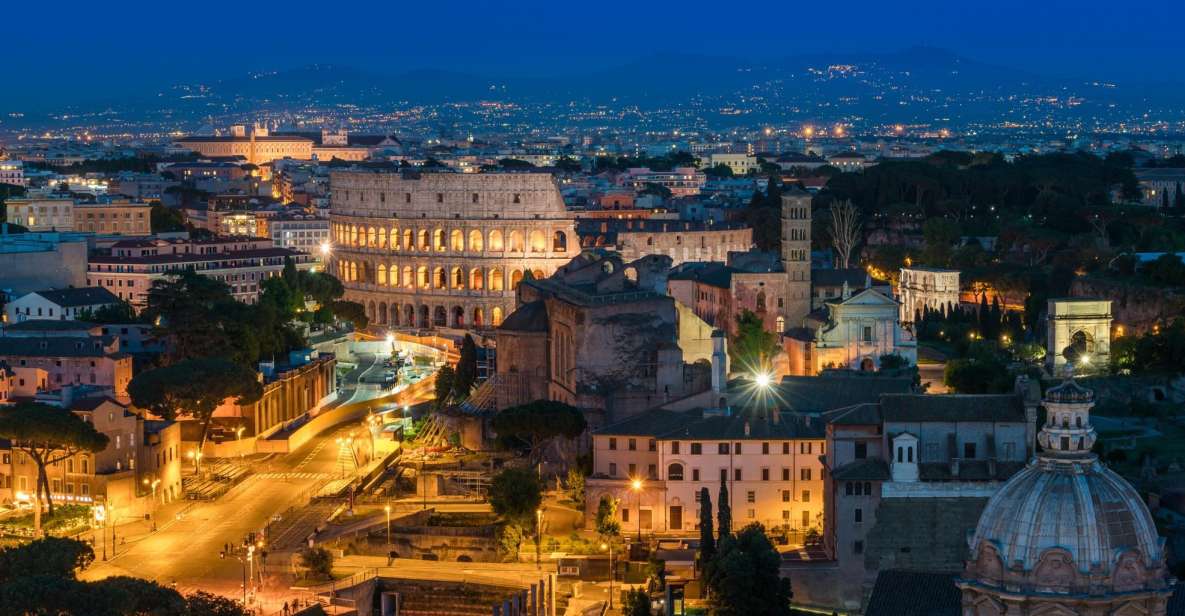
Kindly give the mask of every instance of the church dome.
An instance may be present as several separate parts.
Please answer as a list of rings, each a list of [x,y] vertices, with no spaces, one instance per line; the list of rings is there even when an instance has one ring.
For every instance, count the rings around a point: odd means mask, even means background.
[[[1157,533],[1151,514],[1132,485],[1102,464],[1090,450],[1095,438],[1088,416],[1094,393],[1070,381],[1047,392],[1044,401],[1048,418],[1039,438],[1043,451],[989,499],[970,543],[970,554],[961,584],[965,595],[984,597],[1012,596],[1043,597],[1066,595],[1083,597],[1131,597],[1133,593],[1154,596],[1166,595],[1170,588],[1164,562],[1164,543]]]

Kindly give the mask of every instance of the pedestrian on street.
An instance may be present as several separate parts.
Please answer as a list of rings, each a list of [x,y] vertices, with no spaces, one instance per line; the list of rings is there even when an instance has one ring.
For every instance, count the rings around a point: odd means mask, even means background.
[[[288,616],[289,612],[289,605],[287,601],[283,602],[283,606],[282,610],[283,616]]]

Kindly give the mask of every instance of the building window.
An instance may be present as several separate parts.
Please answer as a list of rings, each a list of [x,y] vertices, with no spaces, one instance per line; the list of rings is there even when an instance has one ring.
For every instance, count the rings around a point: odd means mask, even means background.
[[[698,482],[700,479],[700,474],[699,469],[692,469],[692,480]]]
[[[803,490],[802,493],[801,501],[805,503],[809,503],[811,494],[809,490]]]
[[[864,545],[864,541],[855,541],[853,544],[853,554],[859,555],[863,553]]]
[[[616,450],[617,448],[617,442],[616,438],[610,438],[608,442],[608,449],[611,450]]]
[[[702,455],[702,443],[691,443],[691,455]]]
[[[723,469],[720,469],[720,479],[722,483],[726,481],[728,477],[727,472],[728,469],[721,468]]]
[[[670,446],[672,454],[680,454],[680,441],[673,441]]]
[[[969,459],[975,459],[976,455],[976,443],[972,442],[964,443],[964,458]]]
[[[747,516],[750,520],[755,518],[755,509],[748,509],[747,512]]]
[[[742,469],[740,468],[735,468],[734,471],[734,480],[737,481],[742,481]]]
[[[747,491],[746,502],[751,503],[755,503],[755,491]]]
[[[729,455],[729,443],[718,443],[718,455]]]
[[[629,523],[630,511],[628,508],[624,508],[621,510],[622,514],[622,523]]]
[[[627,442],[627,447],[629,451],[636,451],[636,439],[630,438]]]
[[[853,512],[853,519],[855,524],[862,524],[863,520],[863,513],[861,508],[855,508]]]
[[[769,453],[769,443],[767,442],[763,442],[762,445],[762,454],[764,455],[768,455]]]
[[[785,502],[790,502],[790,491],[788,490],[783,490],[781,491],[782,501]]]
[[[769,481],[770,477],[770,473],[768,468],[762,468],[761,471],[762,481]]]
[[[802,516],[801,525],[804,529],[811,525],[810,520],[810,512],[806,510],[802,510]]]
[[[654,439],[649,439],[648,444],[648,451],[653,452],[657,450],[656,444],[656,440]]]
[[[790,469],[788,468],[783,468],[782,471],[782,481],[790,481]]]
[[[617,475],[617,467],[616,463],[610,463],[609,466],[609,473],[610,477],[616,477]]]
[[[789,455],[790,453],[790,443],[788,442],[783,442],[782,445],[782,454],[785,455]]]
[[[859,442],[855,444],[855,448],[854,455],[855,459],[867,459],[867,443]]]
[[[647,477],[653,479],[657,479],[656,465],[652,464],[648,464]]]
[[[810,481],[812,478],[812,473],[810,468],[801,468],[800,471],[800,480],[805,481]]]
[[[872,342],[872,326],[863,326],[863,342]]]
[[[735,456],[736,455],[741,455],[742,453],[742,445],[740,442],[736,442],[733,447]]]
[[[636,478],[636,464],[630,463],[628,466],[628,474],[630,478]]]

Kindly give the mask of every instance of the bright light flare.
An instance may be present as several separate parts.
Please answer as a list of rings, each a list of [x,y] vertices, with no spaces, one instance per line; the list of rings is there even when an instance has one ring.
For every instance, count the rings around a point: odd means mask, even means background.
[[[754,380],[757,385],[762,388],[769,388],[772,382],[772,377],[767,373],[759,373],[755,375]]]

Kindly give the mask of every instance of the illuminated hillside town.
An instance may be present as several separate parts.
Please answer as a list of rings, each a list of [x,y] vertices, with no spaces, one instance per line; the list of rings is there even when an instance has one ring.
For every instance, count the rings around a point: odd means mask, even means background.
[[[841,28],[827,6],[727,16],[688,6],[697,19],[635,6],[637,25],[559,7],[537,24],[565,34],[523,32],[516,8],[473,5],[447,45],[415,31],[395,49],[371,40],[325,58],[285,43],[337,18],[333,6],[255,26],[257,58],[175,44],[194,29],[230,26],[171,7],[127,18],[144,48],[130,54],[131,32],[101,15],[90,25],[63,24],[61,49],[14,57],[0,98],[0,614],[36,616],[808,616],[1185,616],[1185,135],[1185,84],[1170,59],[1185,56],[1181,41],[1151,35],[1137,46],[1122,34],[1134,18],[1124,7],[1085,7],[1111,18],[1056,26],[1111,49],[1112,57],[1046,41],[1036,28],[1062,14],[1040,6],[1029,24],[959,6],[956,30],[935,16],[852,15],[854,26],[893,23],[894,36]],[[373,9],[392,24],[461,19],[429,6]],[[14,50],[47,18],[43,7],[19,7],[13,15]],[[66,52],[102,65],[105,80],[62,68]],[[988,27],[1008,40],[1032,39],[1023,53],[981,43]],[[480,29],[538,45],[531,54]],[[1164,24],[1185,20],[1182,8],[1165,7]],[[596,53],[572,46],[596,38]]]

